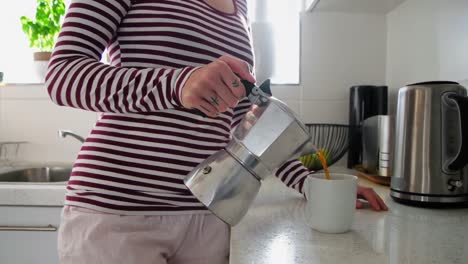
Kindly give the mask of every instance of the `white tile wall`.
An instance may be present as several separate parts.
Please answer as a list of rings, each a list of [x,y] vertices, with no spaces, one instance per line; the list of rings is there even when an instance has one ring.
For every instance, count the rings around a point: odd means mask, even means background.
[[[302,111],[301,106],[302,103],[301,98],[301,87],[297,85],[272,85],[271,88],[273,96],[281,100],[288,105],[291,109],[293,111],[298,115],[301,116]]]
[[[326,101],[347,100],[349,95],[349,88],[354,85],[364,84],[377,85],[385,85],[386,20],[384,15],[335,12],[314,12],[302,14],[302,76],[303,100],[315,100]],[[326,110],[334,111],[327,106]]]
[[[387,15],[388,26],[387,73],[387,81],[392,89],[394,97],[398,89],[408,84],[422,81],[443,80],[459,81],[468,80],[468,1],[464,0],[456,1],[420,0],[408,0]]]
[[[349,100],[302,100],[302,120],[306,123],[327,123],[348,124],[348,110]]]
[[[307,123],[347,123],[348,113],[348,92],[350,86],[363,83],[380,84],[385,80],[385,26],[384,15],[333,13],[303,13],[302,32],[301,85],[272,85],[273,95],[282,100]],[[0,140],[25,140],[30,142],[21,148],[19,157],[26,160],[73,161],[79,148],[80,144],[72,138],[63,140],[58,138],[57,129],[70,129],[86,136],[97,118],[96,113],[56,106],[50,101],[43,85],[19,85],[0,88]]]
[[[273,85],[272,90],[274,96],[284,101],[307,123],[348,123],[349,86],[360,84],[387,84],[392,88],[389,99],[390,112],[393,113],[396,106],[396,93],[398,88],[407,83],[421,79],[442,78],[461,80],[468,86],[467,32],[468,8],[466,1],[443,2],[434,0],[405,0],[407,1],[388,15],[381,14],[332,12],[303,13],[301,27],[301,85]],[[56,106],[49,99],[42,85],[0,86],[0,140],[26,140],[31,142],[23,147],[20,157],[31,160],[44,159],[49,160],[70,161],[74,159],[80,144],[72,138],[63,140],[57,137],[57,130],[61,128],[74,130],[85,137],[98,117],[96,113]]]
[[[41,99],[46,100],[49,98],[47,92],[42,84],[8,84],[0,89],[0,99],[4,100],[5,99],[17,99],[24,100]]]
[[[73,162],[79,149],[81,144],[73,138],[59,138],[57,131],[60,129],[69,129],[83,136],[88,135],[98,117],[97,113],[66,107],[57,106],[50,100],[46,91],[43,85],[9,85],[0,88],[0,141],[27,141],[28,143],[21,145],[18,155],[15,157],[13,151],[8,151],[9,159],[15,159],[41,162],[46,161]],[[274,94],[290,106],[292,110],[299,114],[301,104],[300,99],[300,89],[298,86],[288,85],[279,86],[275,85],[272,88]]]
[[[463,79],[465,80],[461,80],[459,81],[461,85],[468,88],[468,79]]]
[[[27,141],[28,143],[21,145],[20,150],[17,157],[8,157],[11,159],[16,159],[32,161],[48,161],[71,162],[74,160],[81,144],[73,138],[60,139],[57,132],[60,129],[70,129],[83,136],[87,135],[97,119],[97,114],[93,112],[87,112],[82,110],[57,106],[49,99],[42,85],[22,85],[20,86],[10,86],[2,87],[2,91],[0,99],[0,141]]]
[[[273,96],[282,100],[296,100],[296,101],[301,99],[301,87],[298,85],[272,85],[271,88]]]

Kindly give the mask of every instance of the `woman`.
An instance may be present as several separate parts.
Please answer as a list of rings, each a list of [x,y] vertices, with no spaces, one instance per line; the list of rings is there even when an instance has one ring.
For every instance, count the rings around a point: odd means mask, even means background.
[[[246,0],[112,0],[73,0],[70,5],[49,65],[46,83],[51,99],[57,104],[103,113],[80,150],[69,181],[59,236],[59,255],[62,263],[226,263],[228,258],[230,233],[228,226],[210,213],[184,186],[183,179],[195,166],[230,142],[231,133],[250,106],[239,78],[256,81],[248,69],[253,67],[253,55],[247,21]],[[310,172],[296,160],[287,162],[275,173],[286,185],[302,193],[303,181]],[[359,188],[358,195],[364,196],[375,210],[387,209],[380,198],[370,189]],[[99,63],[101,56],[106,47],[110,57],[110,65]],[[207,117],[198,116],[193,109],[201,110]]]

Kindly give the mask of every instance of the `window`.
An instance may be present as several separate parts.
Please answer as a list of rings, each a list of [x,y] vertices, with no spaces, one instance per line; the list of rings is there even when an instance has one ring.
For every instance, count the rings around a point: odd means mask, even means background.
[[[299,64],[300,36],[299,16],[303,8],[303,0],[248,0],[256,57],[256,68],[257,78],[261,81],[267,78],[271,78],[273,83],[282,84],[299,84]],[[40,79],[36,73],[35,66],[32,59],[33,49],[29,48],[29,42],[26,36],[22,31],[19,17],[23,15],[33,17],[35,13],[36,0],[17,0],[15,1],[8,1],[8,5],[4,5],[0,17],[0,31],[2,35],[0,42],[0,71],[4,73],[4,81],[8,83],[39,83]],[[66,4],[71,0],[65,0]]]
[[[0,30],[1,34],[0,47],[0,71],[4,73],[4,81],[8,83],[38,83],[40,78],[35,75],[35,70],[33,62],[33,52],[32,48],[29,48],[29,41],[23,32],[20,20],[20,17],[24,15],[32,18],[35,14],[36,0],[17,0],[15,1],[8,1],[8,4],[3,4],[0,17]]]
[[[300,14],[304,9],[304,4],[302,0],[249,0],[249,15],[251,22],[255,53],[257,79],[261,81],[267,78],[271,78],[272,82],[278,84],[298,84],[300,73]]]

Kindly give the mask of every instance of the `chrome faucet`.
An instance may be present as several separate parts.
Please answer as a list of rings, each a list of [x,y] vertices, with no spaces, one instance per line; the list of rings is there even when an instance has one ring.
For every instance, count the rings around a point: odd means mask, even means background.
[[[84,143],[85,139],[81,136],[77,134],[70,130],[58,130],[58,134],[60,138],[64,138],[68,136],[70,136],[78,140],[82,143]]]

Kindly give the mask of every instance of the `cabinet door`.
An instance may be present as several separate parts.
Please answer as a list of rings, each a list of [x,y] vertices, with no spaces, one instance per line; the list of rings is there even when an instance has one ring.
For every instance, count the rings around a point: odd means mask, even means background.
[[[57,232],[60,220],[61,207],[40,207],[0,206],[0,263],[5,264],[54,264],[58,263],[57,248]]]

